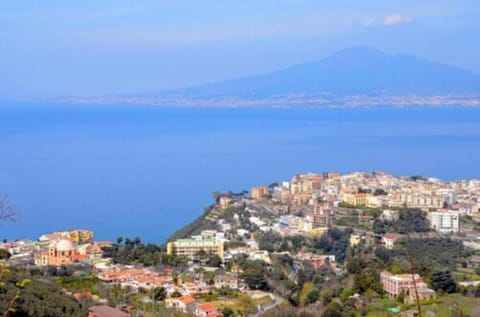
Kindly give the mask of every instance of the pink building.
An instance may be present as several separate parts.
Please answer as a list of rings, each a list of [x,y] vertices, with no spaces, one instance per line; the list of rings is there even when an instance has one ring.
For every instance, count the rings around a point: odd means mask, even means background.
[[[397,296],[402,293],[408,294],[410,288],[414,287],[413,279],[411,274],[392,274],[384,270],[381,274],[381,279],[383,286],[384,291],[391,297],[393,298]],[[417,274],[415,274],[415,280],[418,289],[421,286],[425,285],[423,279]]]

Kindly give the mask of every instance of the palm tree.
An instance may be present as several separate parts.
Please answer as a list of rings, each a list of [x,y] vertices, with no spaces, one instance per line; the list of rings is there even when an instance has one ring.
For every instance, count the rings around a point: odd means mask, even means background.
[[[118,236],[116,240],[118,245],[120,245],[123,241],[123,237],[119,236],[119,238]]]

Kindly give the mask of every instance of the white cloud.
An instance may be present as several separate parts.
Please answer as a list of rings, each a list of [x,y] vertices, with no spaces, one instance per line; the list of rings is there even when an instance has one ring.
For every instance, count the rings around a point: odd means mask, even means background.
[[[383,24],[387,26],[391,26],[401,24],[406,24],[412,22],[412,17],[399,14],[392,14],[394,15],[389,15],[384,18],[383,20]]]
[[[361,23],[364,27],[370,27],[375,26],[376,22],[376,20],[372,18],[366,20]]]

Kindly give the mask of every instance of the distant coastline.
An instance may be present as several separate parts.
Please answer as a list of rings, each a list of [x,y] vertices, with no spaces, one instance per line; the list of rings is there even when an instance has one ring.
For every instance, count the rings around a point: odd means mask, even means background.
[[[133,96],[110,96],[88,97],[77,97],[61,98],[55,101],[62,103],[85,104],[124,105],[145,105],[183,107],[206,107],[219,108],[223,107],[234,108],[250,107],[254,108],[259,107],[279,107],[292,108],[296,107],[319,108],[346,108],[369,107],[480,107],[480,97],[471,95],[467,96],[461,95],[456,96],[444,95],[432,95],[428,96],[410,95],[396,95],[398,96],[386,95],[371,96],[365,95],[343,96],[306,95],[300,94],[294,94],[292,95],[284,95],[261,98],[222,97],[211,98],[191,97]]]

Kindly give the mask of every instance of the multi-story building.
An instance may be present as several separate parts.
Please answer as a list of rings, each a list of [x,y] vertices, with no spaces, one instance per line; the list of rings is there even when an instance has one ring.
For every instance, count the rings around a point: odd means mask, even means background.
[[[89,243],[93,241],[93,231],[89,230],[73,230],[69,231],[69,238],[75,243]]]
[[[327,227],[330,225],[330,216],[328,212],[324,212],[326,213],[311,213],[306,215],[305,219],[312,224],[312,228]]]
[[[436,212],[430,212],[429,215],[431,226],[434,230],[445,233],[451,232],[455,232],[459,231],[459,213],[455,211],[448,211],[446,212],[440,211]]]
[[[355,206],[369,206],[370,199],[370,195],[366,193],[355,193],[357,194],[351,193],[344,193],[341,198],[344,202],[350,205]]]
[[[259,186],[255,187],[252,187],[251,191],[251,195],[253,199],[259,199],[265,197],[269,195],[269,188],[265,186]]]
[[[224,251],[224,247],[223,242],[212,239],[179,239],[172,242],[167,242],[167,253],[171,255],[186,257],[192,259],[202,250],[209,255],[217,255],[223,259]]]
[[[383,271],[381,274],[381,279],[385,293],[389,295],[392,299],[396,297],[402,293],[407,293],[410,288],[414,287],[414,282],[411,274],[393,274],[387,271]],[[417,273],[414,276],[417,287],[421,284],[425,284],[423,280]]]
[[[413,208],[429,209],[434,208],[442,208],[444,202],[441,196],[426,193],[402,193],[399,198],[400,200],[400,204]]]

